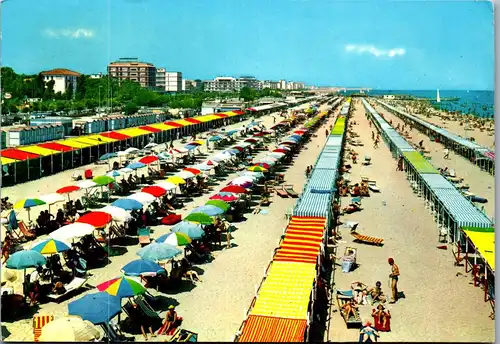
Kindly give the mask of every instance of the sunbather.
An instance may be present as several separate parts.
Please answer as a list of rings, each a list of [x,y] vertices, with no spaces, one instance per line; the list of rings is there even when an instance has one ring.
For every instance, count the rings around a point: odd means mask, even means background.
[[[384,303],[386,302],[386,298],[382,291],[381,286],[382,285],[380,281],[377,281],[375,287],[373,287],[367,290],[369,295],[372,297],[373,302],[379,302]]]
[[[345,317],[347,319],[349,319],[352,315],[352,317],[356,318],[356,311],[358,307],[357,306],[354,300],[349,300],[341,307],[341,311]]]
[[[171,305],[166,313],[165,317],[165,321],[164,323],[158,332],[158,334],[169,334],[169,332],[173,329],[177,328],[182,320],[182,318],[178,317],[174,307],[175,306]]]
[[[351,195],[354,196],[358,196],[360,195],[360,191],[359,184],[355,184],[352,190],[351,191]]]
[[[360,304],[366,304],[367,302],[366,298],[367,294],[367,285],[361,282],[357,281],[351,284],[351,288],[353,291],[354,298],[357,303]]]
[[[372,309],[372,315],[374,319],[375,325],[375,329],[379,331],[390,331],[390,321],[391,315],[388,309],[387,311],[382,304],[378,304],[377,309]]]

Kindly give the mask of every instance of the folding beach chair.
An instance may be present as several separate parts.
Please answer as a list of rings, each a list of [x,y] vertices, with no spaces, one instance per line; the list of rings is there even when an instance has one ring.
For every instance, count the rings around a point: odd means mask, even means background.
[[[20,230],[24,236],[27,240],[31,240],[36,238],[36,234],[24,223],[24,221],[20,220],[22,221],[18,221],[18,226]]]
[[[74,292],[78,290],[84,286],[88,280],[88,278],[84,278],[74,277],[72,281],[66,285],[65,286],[66,291],[62,294],[48,294],[47,297],[52,300],[58,303],[63,299],[69,294]]]
[[[145,246],[151,243],[150,234],[150,229],[146,227],[142,227],[144,228],[139,228],[137,232],[139,238],[139,242],[141,246]]]
[[[289,195],[287,191],[282,187],[274,187],[275,191],[280,197],[284,198],[288,198],[288,194]]]
[[[298,197],[298,193],[293,189],[293,185],[289,185],[284,185],[284,189],[290,197],[296,198]]]
[[[351,234],[354,238],[354,241],[357,242],[374,245],[383,245],[383,243],[384,239],[380,238],[373,237],[369,236],[362,235],[358,233],[353,231]]]
[[[41,334],[41,331],[43,327],[44,326],[55,319],[53,315],[34,315],[33,318],[32,323],[34,336],[34,340],[35,342],[39,342],[39,338]]]

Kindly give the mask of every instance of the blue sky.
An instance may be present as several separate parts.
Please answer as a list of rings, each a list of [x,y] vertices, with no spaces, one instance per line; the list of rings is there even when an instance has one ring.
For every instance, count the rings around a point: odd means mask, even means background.
[[[17,72],[32,73],[53,68],[67,68],[86,73],[105,72],[107,63],[120,57],[136,57],[172,71],[182,71],[185,78],[209,79],[221,75],[253,75],[260,79],[304,81],[308,84],[354,87],[359,86],[386,89],[494,89],[494,34],[492,5],[488,2],[450,1],[397,1],[375,0],[371,1],[295,0],[6,0],[2,5],[2,65],[13,67]]]

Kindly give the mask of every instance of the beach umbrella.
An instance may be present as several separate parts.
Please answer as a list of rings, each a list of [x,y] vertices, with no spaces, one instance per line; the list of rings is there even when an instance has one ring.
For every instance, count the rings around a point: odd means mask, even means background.
[[[156,197],[148,193],[142,192],[138,192],[124,198],[127,199],[134,200],[146,205],[147,204],[154,202],[156,199]]]
[[[70,239],[77,238],[92,234],[95,229],[92,225],[84,223],[71,223],[73,224],[66,225],[50,233],[49,236],[54,239],[61,241],[69,241]]]
[[[183,179],[189,179],[194,177],[196,175],[188,171],[184,170],[175,174],[174,177],[179,177]]]
[[[203,144],[198,141],[193,141],[189,143],[186,145],[195,146],[199,146]]]
[[[272,152],[282,153],[286,154],[288,151],[284,149],[280,148],[276,149],[275,148]]]
[[[126,221],[132,217],[128,211],[122,208],[111,205],[106,206],[106,207],[99,209],[99,211],[107,213],[112,216],[113,221],[124,222]]]
[[[233,146],[235,147],[231,147],[229,150],[229,151],[233,150],[237,150],[237,151],[241,152],[245,149],[243,147],[237,146]]]
[[[116,152],[118,157],[120,157],[128,155],[130,153],[128,153],[124,151],[120,151]]]
[[[226,150],[222,153],[226,153],[232,156],[239,154],[240,152],[239,150],[234,148],[231,148]]]
[[[140,150],[137,148],[132,147],[128,148],[124,151],[126,154],[130,154],[138,152]]]
[[[227,184],[234,185],[240,185],[240,184],[249,182],[253,184],[254,179],[252,177],[246,176],[241,176],[236,178],[229,183]]]
[[[215,216],[223,214],[225,211],[222,209],[218,207],[211,205],[204,205],[206,206],[201,206],[194,209],[193,210],[192,212],[195,213],[202,213],[211,216]]]
[[[214,168],[213,164],[212,166],[201,164],[197,164],[199,165],[194,165],[194,168],[202,171],[209,171],[213,169]]]
[[[61,194],[57,193],[54,193],[45,195],[39,197],[39,199],[43,201],[47,204],[49,205],[49,213],[50,211],[50,206],[54,204],[59,202],[63,202],[66,200]]]
[[[93,182],[100,186],[105,186],[115,181],[115,179],[109,176],[103,175],[101,176],[97,176],[92,179]]]
[[[177,188],[178,186],[175,184],[171,182],[167,181],[162,181],[164,182],[161,182],[153,185],[162,188],[167,191],[173,190]]]
[[[123,167],[125,168],[121,168],[119,171],[119,172],[124,173],[128,173],[133,172],[133,170],[127,167]]]
[[[66,186],[61,188],[57,190],[56,189],[56,193],[61,194],[68,194],[77,191],[81,189],[79,186],[69,185],[71,186]]]
[[[218,162],[216,162],[212,160],[207,160],[201,163],[208,166],[214,167],[219,165]]]
[[[259,172],[265,172],[269,171],[265,168],[258,166],[252,166],[248,168],[248,171]]]
[[[127,210],[138,210],[143,208],[143,204],[133,199],[127,199],[123,198],[125,199],[119,199],[111,204],[113,206],[121,208]]]
[[[282,149],[286,151],[291,151],[291,148],[288,146],[284,145],[280,145],[275,148],[277,149]]]
[[[228,183],[228,186],[233,186],[231,185],[238,186],[245,188],[249,188],[253,185],[253,181],[238,181],[236,182],[232,181]]]
[[[219,193],[214,195],[210,197],[210,200],[220,200],[226,202],[232,202],[238,200],[238,196],[234,195],[236,194],[231,193],[227,192],[229,193]]]
[[[236,185],[230,185],[221,189],[220,192],[226,192],[239,194],[242,193],[247,193],[247,190],[244,188],[240,186]]]
[[[271,166],[271,164],[264,162],[260,162],[256,163],[252,166],[257,166],[262,167],[266,169],[269,169]]]
[[[166,194],[166,190],[163,188],[159,186],[149,186],[142,188],[141,191],[142,192],[150,194],[155,197],[157,198],[162,196]]]
[[[220,200],[208,200],[205,205],[209,205],[217,207],[221,209],[225,212],[229,210],[230,208],[230,204]]]
[[[142,163],[147,165],[159,160],[157,156],[155,155],[149,155],[151,156],[146,156],[138,160],[138,162]]]
[[[169,176],[171,177],[167,178],[167,181],[177,185],[181,184],[185,184],[187,182],[184,179],[178,176]]]
[[[114,158],[118,156],[117,153],[107,153],[103,155],[98,159],[101,161],[110,160],[108,159]]]
[[[158,155],[159,158],[165,160],[171,159],[172,157],[171,155],[166,152],[160,152]]]
[[[150,143],[148,144],[143,148],[146,149],[152,149],[158,146],[158,144],[154,143]]]
[[[280,145],[284,144],[287,145],[293,145],[297,144],[297,142],[290,139],[290,140],[288,139],[286,140],[285,140],[281,142],[280,141]]]
[[[206,214],[202,213],[197,213],[193,212],[184,218],[184,221],[186,221],[198,223],[204,225],[214,224],[214,219],[210,216]]]
[[[19,201],[14,204],[14,208],[19,209],[19,208],[23,208],[27,210],[28,214],[28,219],[30,222],[30,209],[33,207],[41,205],[46,204],[44,201],[36,198],[27,198],[29,199],[24,199]]]
[[[160,272],[164,272],[162,271],[166,270],[156,263],[150,260],[144,259],[139,259],[132,261],[125,265],[121,270],[124,274],[128,276],[155,275]]]
[[[211,136],[209,139],[210,142],[214,142],[219,141],[222,139],[220,136],[216,135],[215,136]]]
[[[44,265],[46,261],[45,257],[40,253],[36,251],[32,250],[21,250],[23,251],[18,251],[14,253],[8,258],[6,263],[6,267],[10,269],[22,270],[24,269],[36,267]]]
[[[96,228],[102,228],[109,224],[112,220],[112,215],[106,212],[100,211],[93,211],[83,215],[76,220],[76,223],[85,223],[90,225]]]
[[[171,232],[161,236],[155,240],[156,242],[169,244],[175,246],[185,246],[191,243],[192,239],[186,234],[181,232]]]
[[[105,176],[114,177],[112,178],[120,176],[121,174],[120,172],[116,170],[113,170],[111,171],[105,174],[107,175]]]
[[[213,161],[218,162],[229,160],[232,157],[230,156],[232,155],[228,154],[219,153],[212,159]]]
[[[142,168],[146,166],[147,166],[147,165],[141,162],[133,162],[128,165],[125,167],[132,169],[132,170],[136,170],[140,168]]]
[[[193,168],[191,168],[187,167],[189,168],[184,168],[183,171],[186,171],[191,173],[195,175],[197,175],[201,173],[201,171],[197,169]]]
[[[98,293],[90,294],[83,296],[83,297],[68,304],[68,314],[80,316],[83,320],[87,320],[94,324],[98,324],[107,323],[118,314],[121,312],[121,299],[104,292],[100,292]]]
[[[264,174],[262,172],[258,172],[246,171],[242,173],[241,172],[241,176],[252,178],[254,180],[256,180],[264,177]]]
[[[298,129],[300,130],[296,130],[292,133],[302,135],[306,133],[307,133],[307,129]]]
[[[151,260],[156,262],[171,259],[183,252],[173,245],[161,243],[154,242],[140,249],[137,253],[142,259],[146,259]]]
[[[295,139],[299,141],[301,140],[301,136],[296,134],[292,135],[288,138],[290,138]]]
[[[237,146],[233,147],[237,149],[237,147],[246,148],[252,145],[250,144],[252,143],[246,142],[241,142],[241,144],[240,142]]]
[[[94,187],[98,185],[98,184],[91,180],[85,180],[78,182],[76,185],[82,189],[86,189]]]
[[[254,133],[253,136],[256,137],[262,137],[268,135],[267,133],[263,132],[256,132],[258,133]]]
[[[146,292],[146,288],[140,283],[133,279],[127,277],[121,276],[123,277],[118,277],[97,285],[97,289],[102,292],[106,292],[111,295],[122,298],[127,297],[131,297],[143,294]]]
[[[271,157],[279,159],[283,158],[286,154],[277,152],[273,153],[272,153],[267,156],[270,157]]]
[[[244,142],[255,143],[259,142],[258,141],[257,139],[253,138],[248,138],[244,140]]]
[[[36,243],[32,246],[31,250],[38,252],[43,255],[44,254],[55,254],[57,253],[66,251],[70,249],[70,246],[66,243],[65,242],[53,239],[48,239],[41,242]]]
[[[190,222],[182,221],[177,224],[173,227],[171,229],[172,232],[178,232],[183,233],[187,235],[192,239],[195,240],[202,238],[205,234],[200,224],[198,224]]]
[[[91,322],[84,320],[78,316],[66,316],[54,320],[44,325],[41,330],[41,334],[38,338],[38,341],[43,342],[87,342],[99,339],[100,333]]]

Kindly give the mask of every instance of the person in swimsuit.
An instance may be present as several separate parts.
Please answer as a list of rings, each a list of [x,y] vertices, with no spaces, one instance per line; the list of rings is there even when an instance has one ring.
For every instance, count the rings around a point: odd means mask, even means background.
[[[373,302],[380,301],[381,303],[385,303],[386,302],[386,298],[381,288],[382,283],[379,281],[377,281],[375,287],[368,289],[368,292],[372,298]]]
[[[344,314],[345,318],[349,320],[352,314],[352,317],[356,318],[356,314],[355,312],[357,308],[356,304],[355,304],[354,300],[350,300],[344,304],[341,308],[341,310]]]
[[[388,262],[391,267],[391,273],[389,276],[391,280],[392,298],[392,300],[388,303],[395,303],[397,300],[398,289],[397,288],[398,279],[400,274],[399,268],[395,263],[393,258],[388,258]]]

